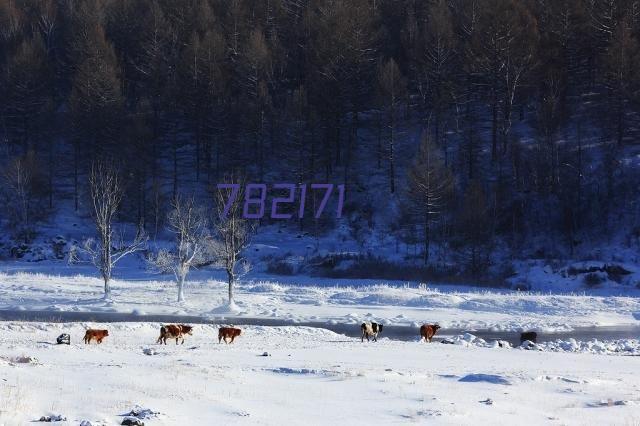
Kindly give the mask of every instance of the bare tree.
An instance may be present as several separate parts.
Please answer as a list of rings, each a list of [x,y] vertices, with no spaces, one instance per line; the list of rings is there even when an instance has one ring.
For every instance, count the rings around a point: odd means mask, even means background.
[[[44,177],[40,170],[39,164],[33,151],[29,151],[24,155],[11,158],[7,163],[1,175],[3,179],[4,186],[3,191],[6,198],[4,207],[10,226],[14,229],[16,237],[21,239],[26,243],[30,242],[35,235],[35,222],[40,218],[44,217],[43,200],[45,194],[43,190]]]
[[[92,215],[98,235],[97,241],[92,238],[86,240],[84,244],[84,250],[91,256],[92,262],[99,271],[104,281],[104,300],[111,300],[111,293],[110,282],[113,268],[121,259],[130,254],[143,249],[146,245],[147,238],[139,228],[133,241],[128,244],[124,244],[124,236],[120,234],[114,238],[113,220],[122,199],[123,191],[118,173],[113,165],[103,162],[97,162],[92,165],[89,181],[91,198],[93,205]]]
[[[196,205],[193,198],[178,198],[172,202],[172,209],[168,215],[167,228],[175,235],[175,248],[171,250],[160,250],[155,258],[150,259],[153,266],[162,272],[172,272],[175,276],[178,289],[178,302],[184,302],[184,283],[191,268],[197,267],[213,261],[212,256],[211,241],[207,226],[207,220],[203,209]]]
[[[400,103],[403,98],[406,87],[406,83],[395,61],[391,58],[382,64],[378,70],[378,82],[380,94],[384,107],[388,113],[388,126],[389,134],[386,154],[389,162],[389,176],[390,192],[394,194],[395,190],[396,171],[395,173],[395,147],[397,136],[397,120],[396,113]]]
[[[441,214],[447,197],[452,187],[453,180],[450,171],[444,165],[437,153],[435,145],[431,137],[425,134],[422,138],[419,152],[409,172],[409,196],[414,203],[417,212],[423,220],[425,238],[424,243],[424,263],[427,264],[429,260],[430,242],[430,225],[432,220]]]
[[[502,140],[502,152],[506,152],[507,144],[512,122],[512,114],[517,92],[522,88],[528,75],[536,62],[536,50],[539,39],[535,18],[522,2],[511,0],[492,0],[483,7],[479,16],[477,34],[471,41],[471,50],[472,66],[487,94],[488,103],[491,111],[492,137],[491,155],[494,162],[498,159],[498,139]]]
[[[255,228],[254,224],[243,218],[244,184],[239,184],[236,197],[231,200],[233,189],[218,188],[215,194],[218,218],[214,225],[216,235],[215,252],[219,262],[227,274],[229,308],[234,307],[233,291],[236,280],[250,270],[250,262],[242,256],[242,252],[250,243],[251,237]],[[226,180],[233,182],[232,178]]]

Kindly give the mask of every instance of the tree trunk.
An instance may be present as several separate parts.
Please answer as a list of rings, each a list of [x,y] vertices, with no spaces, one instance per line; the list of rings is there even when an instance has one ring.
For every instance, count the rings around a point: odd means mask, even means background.
[[[173,155],[173,180],[172,199],[175,200],[177,196],[178,186],[178,179],[177,152],[177,142],[176,137],[174,134]]]
[[[74,211],[77,212],[79,207],[79,194],[78,173],[79,154],[78,152],[77,141],[74,145]]]
[[[263,148],[264,142],[263,138],[264,132],[264,112],[262,109],[260,112],[259,122],[258,147],[258,161],[259,175],[261,182],[264,174],[264,146]]]
[[[181,273],[178,278],[178,283],[177,281],[178,289],[178,297],[177,301],[179,302],[183,302],[185,301],[184,294],[184,284],[185,278],[184,274]]]
[[[389,174],[390,192],[392,195],[395,191],[395,161],[394,157],[395,131],[395,116],[394,107],[392,104],[390,115],[390,128],[389,151],[388,155],[389,161]]]
[[[230,306],[233,302],[233,291],[234,277],[232,272],[227,271],[228,279],[228,295],[229,304]]]
[[[105,284],[104,289],[104,299],[107,300],[111,299],[111,294],[110,281],[112,273],[111,252],[111,223],[102,224],[102,231],[101,240],[102,248],[101,246],[102,254],[101,252],[102,273]]]
[[[52,209],[53,207],[53,190],[54,192],[53,183],[53,162],[54,158],[53,151],[53,143],[49,143],[49,159],[48,182],[48,188],[49,204],[49,208]]]
[[[200,160],[201,152],[201,134],[202,134],[201,130],[202,126],[199,119],[199,121],[197,127],[195,140],[196,144],[195,150],[196,152],[196,181],[199,182],[200,178],[200,170],[201,158]]]
[[[424,262],[425,266],[428,265],[429,258],[430,244],[430,238],[429,217],[427,212],[425,215],[425,220],[424,224],[425,228],[425,235],[424,256]]]
[[[104,281],[104,294],[103,298],[106,300],[110,300],[111,298],[111,294],[110,279],[105,273],[103,277]]]
[[[335,134],[334,132],[335,154],[335,165],[337,166],[341,165],[341,123],[340,114],[336,112],[335,116],[334,127]]]
[[[495,162],[497,158],[497,137],[498,115],[498,102],[496,98],[495,89],[492,97],[492,140],[491,156],[492,162]]]

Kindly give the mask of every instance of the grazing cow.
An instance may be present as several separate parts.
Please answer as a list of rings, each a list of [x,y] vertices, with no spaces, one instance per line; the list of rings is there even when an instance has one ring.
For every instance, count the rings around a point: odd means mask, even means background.
[[[361,325],[362,336],[361,340],[363,343],[365,336],[369,342],[369,338],[372,337],[374,342],[377,342],[377,335],[382,332],[383,324],[379,324],[374,322],[366,322]]]
[[[220,327],[218,336],[219,340],[219,344],[224,338],[225,344],[234,342],[235,337],[237,337],[241,335],[241,329],[232,327]],[[228,343],[226,339],[231,339]]]
[[[180,324],[169,324],[160,327],[160,335],[156,343],[164,343],[166,346],[166,340],[176,338],[176,346],[181,338],[183,345],[184,343],[184,334],[192,335],[193,327],[188,325]]]
[[[441,327],[437,324],[423,324],[420,328],[420,332],[421,338],[430,343],[437,332]]]
[[[109,336],[108,330],[105,330],[87,329],[84,338],[84,342],[85,344],[89,344],[93,338],[94,339],[96,340],[98,344],[101,344],[103,339],[107,336]]]
[[[521,344],[528,340],[534,343],[536,343],[537,337],[537,333],[535,332],[522,332],[520,336],[520,342]]]

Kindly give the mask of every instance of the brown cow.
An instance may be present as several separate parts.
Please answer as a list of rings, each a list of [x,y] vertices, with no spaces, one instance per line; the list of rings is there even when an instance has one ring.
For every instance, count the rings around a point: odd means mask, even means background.
[[[431,342],[434,336],[441,327],[437,324],[423,324],[420,328],[420,333],[421,337],[426,341],[424,342]]]
[[[218,336],[219,340],[219,344],[224,339],[225,343],[233,343],[235,338],[241,335],[241,329],[232,327],[220,327]],[[230,339],[230,342],[227,342],[227,339]]]
[[[166,340],[169,338],[176,338],[176,346],[181,338],[183,345],[184,343],[184,334],[192,335],[193,327],[188,325],[182,324],[169,324],[160,327],[160,335],[156,343],[164,343],[166,346]]]
[[[101,344],[103,339],[107,336],[109,336],[108,330],[87,329],[84,338],[84,342],[85,344],[89,344],[93,338],[94,339],[96,340],[98,344]]]

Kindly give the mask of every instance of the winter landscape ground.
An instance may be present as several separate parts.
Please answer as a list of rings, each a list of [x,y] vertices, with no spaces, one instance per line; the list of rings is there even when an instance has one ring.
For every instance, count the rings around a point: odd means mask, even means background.
[[[640,291],[634,284],[639,277],[633,250],[613,250],[601,260],[563,262],[520,260],[504,288],[422,281],[324,277],[305,267],[315,258],[340,254],[343,263],[332,266],[337,272],[351,261],[345,254],[357,252],[359,245],[332,232],[323,238],[263,226],[243,252],[254,268],[235,283],[235,305],[229,307],[226,274],[215,265],[192,268],[184,288],[184,301],[178,302],[175,275],[151,269],[146,255],[136,253],[124,259],[113,271],[110,300],[104,299],[104,283],[96,267],[84,257],[71,259],[72,246],[92,231],[89,224],[61,218],[29,247],[22,259],[0,261],[0,425],[25,425],[44,418],[64,425],[116,425],[130,420],[150,425],[215,424],[441,424],[483,424],[640,425],[640,380],[635,372],[640,354]],[[193,323],[194,331],[182,345],[156,343],[162,323]],[[378,342],[360,342],[360,323],[372,320],[385,326]],[[218,344],[217,331],[221,325],[234,325],[244,330],[232,345]],[[438,323],[442,328],[431,344],[420,341],[418,328],[423,323]],[[109,335],[101,345],[81,342],[88,328],[109,330]],[[521,348],[519,332],[537,331],[538,343]],[[270,272],[274,258],[292,266],[285,275]],[[597,286],[585,286],[585,278],[594,267],[603,281]],[[71,345],[55,344],[62,332],[71,335]],[[607,265],[618,265],[627,272],[618,278]],[[392,259],[392,245],[377,253]],[[171,244],[159,239],[151,244],[155,249]],[[526,283],[529,291],[514,290],[517,283]],[[66,255],[57,260],[54,248]]]
[[[243,336],[231,345],[217,344],[216,327],[198,326],[184,345],[155,346],[158,324],[140,323],[99,324],[110,329],[110,337],[103,345],[86,347],[77,341],[89,324],[1,323],[3,346],[0,354],[2,389],[0,418],[5,425],[27,424],[43,415],[63,415],[71,425],[85,420],[98,425],[118,424],[137,405],[159,413],[143,420],[147,425],[216,424],[467,424],[604,424],[637,425],[640,421],[639,385],[636,373],[638,357],[559,353],[392,341],[382,338],[378,343],[366,343],[321,329],[298,327],[246,327]],[[52,336],[68,331],[76,340],[71,346],[52,344]]]
[[[256,272],[237,286],[235,312],[222,312],[226,298],[226,285],[219,271],[196,270],[186,289],[186,302],[176,303],[176,286],[169,275],[151,275],[133,260],[122,267],[113,283],[112,302],[102,300],[102,284],[91,267],[51,262],[4,262],[0,279],[0,353],[0,425],[23,425],[47,416],[66,418],[59,424],[119,425],[133,410],[146,425],[223,424],[400,424],[640,424],[640,380],[635,372],[640,349],[637,326],[640,303],[634,294],[618,294],[612,289],[593,294],[528,292],[375,280],[335,280],[307,277],[278,277]],[[159,315],[199,318],[192,337],[187,335],[185,345],[156,345],[160,322],[148,322],[144,316]],[[507,336],[523,330],[535,330],[548,336],[530,350],[474,336],[488,330]],[[218,325],[250,323],[259,319],[284,321],[290,325],[240,325],[244,333],[231,345],[217,343]],[[389,326],[390,336],[382,333],[378,342],[359,342],[359,323],[372,320]],[[629,338],[590,337],[577,331],[586,326],[631,327]],[[439,338],[429,345],[419,340],[418,325],[437,321],[443,328]],[[87,328],[108,329],[110,333],[102,345],[84,345],[81,340]],[[64,313],[113,315],[114,322],[64,321]],[[38,311],[39,321],[17,321],[6,318]],[[71,345],[56,345],[55,338],[62,333],[71,334]],[[392,332],[400,327],[412,330],[401,338]],[[345,334],[327,330],[338,325],[344,326]],[[295,324],[315,323],[314,328]]]

